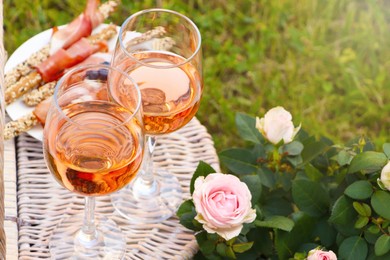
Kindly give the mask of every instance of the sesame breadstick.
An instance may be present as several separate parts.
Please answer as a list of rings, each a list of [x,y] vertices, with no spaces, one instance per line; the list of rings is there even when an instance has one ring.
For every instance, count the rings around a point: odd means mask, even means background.
[[[38,121],[36,117],[33,113],[31,113],[22,117],[15,121],[11,121],[6,124],[4,128],[4,139],[7,140],[19,135],[20,134],[29,130],[33,127],[38,123]]]
[[[103,29],[99,32],[95,34],[89,36],[88,39],[91,44],[95,44],[97,42],[101,41],[105,41],[109,40],[117,34],[117,26],[113,24],[109,24],[108,26]]]
[[[17,82],[21,77],[29,74],[34,68],[34,67],[38,65],[46,59],[48,58],[49,54],[50,45],[48,44],[41,49],[33,54],[25,61],[21,63],[14,68],[12,70],[5,74],[5,87],[7,88]],[[111,0],[99,6],[99,10],[103,15],[106,18],[114,11],[118,4],[118,0]]]
[[[40,103],[40,102],[53,95],[55,89],[56,81],[54,81],[45,84],[37,89],[34,89],[30,92],[24,95],[23,100],[26,105],[30,106],[34,106]]]
[[[157,37],[163,36],[165,34],[165,30],[164,27],[160,26],[157,27],[144,33],[138,37],[136,37],[132,39],[126,44],[128,46],[126,47],[134,46],[141,43],[148,41]]]
[[[36,71],[34,71],[29,74],[28,75],[23,77],[18,81],[14,84],[8,87],[5,91],[5,101],[7,105],[11,103],[16,99],[34,87],[35,87],[41,84],[42,80],[42,79],[41,75]]]

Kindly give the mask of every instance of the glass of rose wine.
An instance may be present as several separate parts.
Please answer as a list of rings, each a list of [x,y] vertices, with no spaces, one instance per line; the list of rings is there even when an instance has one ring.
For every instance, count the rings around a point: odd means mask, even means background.
[[[110,196],[113,204],[120,214],[133,222],[158,223],[172,216],[182,201],[182,189],[180,183],[174,174],[153,167],[153,154],[156,144],[156,140],[159,136],[171,133],[186,125],[197,112],[200,102],[203,88],[202,67],[201,36],[197,27],[189,18],[172,10],[160,9],[147,9],[134,14],[127,19],[122,25],[118,37],[111,65],[129,74],[136,82],[140,88],[142,97],[143,117],[147,142],[144,161],[140,173],[134,181],[124,189]]]
[[[121,189],[133,179],[140,168],[143,156],[144,138],[144,131],[142,115],[141,94],[137,84],[125,73],[116,68],[101,64],[83,66],[69,71],[58,81],[46,120],[44,130],[44,153],[46,162],[50,171],[56,180],[64,187],[74,193],[85,197],[84,215],[75,214],[63,219],[54,231],[49,244],[52,259],[122,259],[125,251],[125,239],[118,226],[111,220],[103,216],[94,216],[95,197],[109,194]]]

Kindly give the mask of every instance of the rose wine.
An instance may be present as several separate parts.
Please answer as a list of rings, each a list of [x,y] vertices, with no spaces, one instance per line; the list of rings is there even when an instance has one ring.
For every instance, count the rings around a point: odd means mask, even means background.
[[[156,135],[169,133],[177,130],[189,122],[198,110],[199,106],[202,88],[202,82],[200,73],[192,63],[186,63],[177,67],[176,65],[184,63],[184,58],[168,52],[141,52],[132,55],[137,59],[142,62],[144,66],[140,65],[129,59],[119,64],[119,68],[127,72],[137,83],[141,91],[142,97],[145,130],[147,134]]]
[[[99,101],[70,104],[62,110],[68,118],[58,116],[51,121],[53,127],[45,128],[45,154],[50,169],[61,185],[74,192],[84,195],[101,195],[113,192],[121,188],[132,180],[140,167],[142,156],[142,148],[137,134],[141,133],[141,126],[135,118],[131,118],[131,113],[127,110],[111,103]]]

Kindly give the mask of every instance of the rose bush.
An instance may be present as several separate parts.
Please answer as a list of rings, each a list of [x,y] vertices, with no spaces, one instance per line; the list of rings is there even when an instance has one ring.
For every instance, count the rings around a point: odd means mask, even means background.
[[[249,144],[242,148],[230,148],[219,152],[220,163],[227,176],[233,175],[246,184],[251,194],[251,208],[256,209],[256,219],[250,223],[241,222],[240,233],[229,233],[217,232],[217,226],[213,221],[226,214],[225,210],[217,210],[205,218],[207,204],[196,206],[202,197],[204,202],[214,194],[212,185],[220,187],[224,185],[212,184],[206,189],[201,188],[203,195],[194,194],[195,186],[204,183],[208,175],[216,172],[210,165],[200,162],[193,176],[190,187],[192,198],[183,203],[177,213],[183,226],[195,231],[195,236],[200,249],[195,258],[200,259],[326,259],[335,259],[335,254],[340,259],[390,259],[390,162],[390,143],[385,143],[378,151],[367,138],[356,138],[343,145],[336,144],[326,138],[316,138],[304,130],[294,126],[291,114],[280,106],[269,111],[261,119],[240,113],[235,116],[239,135]],[[196,179],[201,176],[199,183],[195,185]],[[240,217],[247,215],[243,212]]]

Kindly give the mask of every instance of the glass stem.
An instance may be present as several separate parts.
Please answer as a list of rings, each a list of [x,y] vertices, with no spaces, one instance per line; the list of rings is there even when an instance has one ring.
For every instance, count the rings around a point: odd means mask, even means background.
[[[148,135],[146,136],[147,140],[142,168],[134,184],[133,189],[134,195],[140,198],[146,198],[155,196],[159,192],[159,188],[154,176],[153,155],[155,149],[156,143],[156,137]]]
[[[152,136],[147,136],[147,147],[144,159],[145,161],[144,167],[142,175],[142,178],[145,183],[150,183],[150,184],[154,181],[153,170],[154,170],[153,163],[153,155],[156,144],[156,138]]]
[[[87,247],[92,244],[96,243],[98,241],[97,232],[95,224],[95,218],[94,214],[95,210],[95,197],[91,197],[87,196],[85,197],[85,201],[84,216],[83,225],[79,233],[78,238],[80,240],[81,244],[83,244]]]

